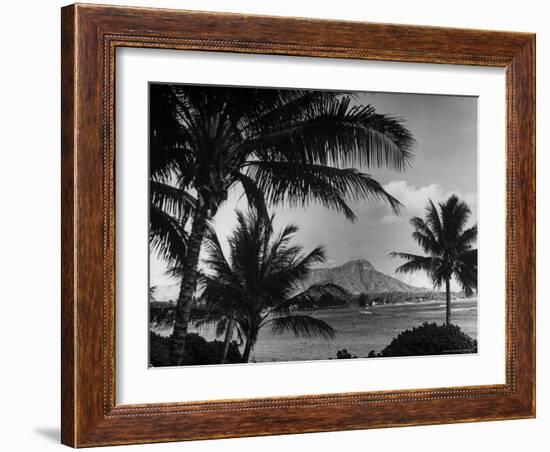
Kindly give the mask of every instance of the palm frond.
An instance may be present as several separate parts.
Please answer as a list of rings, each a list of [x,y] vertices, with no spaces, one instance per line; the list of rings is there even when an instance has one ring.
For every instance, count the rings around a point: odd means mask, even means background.
[[[223,314],[229,317],[233,316],[234,311],[240,309],[249,302],[249,298],[245,288],[240,283],[236,278],[231,281],[222,281],[212,278],[206,277],[204,287],[199,299],[207,308]]]
[[[457,260],[457,261],[454,273],[456,279],[467,296],[471,296],[473,294],[473,290],[477,290],[478,278],[477,249],[471,249],[461,254]]]
[[[319,102],[313,103],[304,113],[303,117],[277,123],[273,126],[244,142],[241,146],[254,151],[257,155],[264,156],[270,154],[278,155],[289,161],[339,166],[385,166],[401,171],[409,165],[412,156],[410,151],[415,142],[410,133],[402,124],[402,120],[386,115],[377,114],[371,105],[359,106],[351,106],[351,96],[327,97]]]
[[[281,90],[278,94],[271,99],[270,106],[263,113],[257,114],[252,117],[248,117],[249,121],[242,129],[252,136],[274,127],[274,125],[288,124],[289,122],[303,118],[306,113],[312,109],[314,105],[321,103],[328,97],[337,98],[345,93],[334,91],[306,90]]]
[[[294,294],[301,289],[301,283],[307,279],[311,273],[311,269],[314,265],[325,262],[325,248],[318,246],[308,253],[304,255],[293,256],[293,261],[289,260],[284,256],[278,256],[272,261],[270,271],[264,278],[263,284],[267,292],[277,296],[273,297],[277,302],[277,298],[284,299]]]
[[[150,181],[150,202],[168,214],[178,219],[179,222],[184,223],[188,220],[196,207],[197,203],[196,198],[184,190],[168,184],[156,181]]]
[[[150,147],[149,169],[151,180],[162,182],[167,182],[176,179],[181,172],[192,162],[192,153],[189,149],[180,147],[180,146],[171,142],[163,145],[152,139]]]
[[[344,299],[348,297],[349,293],[339,285],[332,283],[317,283],[319,284],[314,284],[304,290],[299,292],[285,300],[275,305],[269,312],[279,315],[290,315],[292,308],[299,308],[311,306],[319,300],[323,295],[330,295],[335,297]]]
[[[423,270],[429,272],[432,270],[434,262],[433,263],[433,258],[429,257],[400,252],[392,252],[389,257],[403,259],[407,261],[405,264],[403,264],[396,269],[396,272],[401,273],[411,273],[416,271]]]
[[[474,243],[476,242],[478,233],[477,223],[476,225],[464,230],[459,236],[456,241],[456,248],[459,252],[463,252],[469,250]]]
[[[193,153],[193,135],[182,123],[178,114],[178,101],[171,86],[162,84],[150,84],[149,106],[150,112],[149,119],[150,173],[153,178],[160,179],[165,181],[169,179],[191,163]]]
[[[432,232],[436,240],[440,244],[444,244],[445,241],[443,225],[438,211],[435,205],[431,199],[430,199],[426,208],[426,223]]]
[[[276,317],[269,319],[264,325],[271,324],[271,331],[273,335],[282,334],[285,332],[291,332],[298,336],[306,337],[319,336],[328,339],[333,339],[335,336],[335,330],[327,323],[311,316],[303,315],[297,315],[293,314],[288,316]]]
[[[183,226],[179,221],[156,206],[151,204],[149,214],[150,225],[149,228],[149,238],[150,248],[166,261],[169,265],[174,266],[180,265],[186,252],[188,236]]]
[[[441,246],[433,232],[428,225],[424,220],[418,217],[414,217],[410,219],[410,223],[415,230],[412,234],[413,239],[419,244],[426,253],[434,254],[438,254],[441,250]]]
[[[241,185],[247,198],[249,206],[256,210],[259,214],[265,218],[269,218],[268,210],[266,205],[266,201],[264,196],[264,192],[256,185],[255,181],[245,174],[238,172],[237,171],[234,175],[235,178]]]
[[[273,205],[287,204],[291,207],[300,206],[316,203],[343,213],[349,220],[353,220],[357,217],[348,205],[348,200],[356,201],[363,200],[369,203],[378,200],[388,203],[394,212],[398,212],[401,205],[399,201],[390,194],[374,179],[370,175],[360,172],[353,168],[341,169],[323,165],[272,161],[249,162],[247,174],[256,184],[260,191],[264,193],[265,199]]]
[[[203,247],[206,253],[206,256],[203,260],[203,262],[209,270],[215,277],[220,279],[229,277],[232,273],[232,268],[225,255],[222,246],[216,233],[212,225],[208,225],[206,231],[203,241]]]
[[[466,203],[453,194],[444,202],[440,204],[442,228],[445,234],[445,239],[447,243],[455,242],[457,237],[461,234],[471,215],[471,209]]]

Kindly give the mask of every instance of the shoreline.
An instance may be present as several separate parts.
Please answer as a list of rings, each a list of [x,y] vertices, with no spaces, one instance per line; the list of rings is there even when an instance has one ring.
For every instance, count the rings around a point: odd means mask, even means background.
[[[402,306],[423,305],[427,305],[437,303],[445,303],[445,299],[432,299],[430,300],[414,301],[410,301],[391,303],[384,303],[362,306],[354,303],[340,306],[326,307],[320,308],[304,309],[296,310],[296,312],[319,312],[335,310],[343,310],[343,309],[356,307],[360,309],[366,309],[393,306]],[[457,298],[451,299],[451,303],[456,302],[462,302],[477,303],[477,297],[471,297],[467,298]]]

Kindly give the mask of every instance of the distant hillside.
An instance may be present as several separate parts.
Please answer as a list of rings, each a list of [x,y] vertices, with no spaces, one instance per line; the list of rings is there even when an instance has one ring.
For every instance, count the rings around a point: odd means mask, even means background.
[[[426,289],[418,288],[405,283],[391,276],[376,270],[370,262],[364,259],[358,259],[349,261],[338,267],[314,269],[310,278],[305,285],[306,288],[314,284],[328,282],[336,284],[345,289],[352,295],[357,295],[363,293],[407,292],[416,292],[425,291]]]
[[[349,261],[339,267],[313,269],[311,276],[304,285],[305,288],[317,283],[323,283],[328,282],[336,284],[343,288],[352,295],[358,295],[362,293],[373,293],[378,294],[390,292],[425,292],[426,289],[412,286],[377,270],[373,266],[370,262],[364,259],[358,259]],[[153,300],[160,302],[176,301],[178,296],[180,287],[178,283],[169,285],[157,286],[153,295]]]

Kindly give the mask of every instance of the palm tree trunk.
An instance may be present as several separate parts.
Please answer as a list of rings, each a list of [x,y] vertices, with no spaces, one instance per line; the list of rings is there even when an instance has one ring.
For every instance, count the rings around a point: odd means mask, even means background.
[[[249,337],[246,342],[245,349],[243,354],[242,361],[244,363],[248,363],[250,356],[250,354],[255,344],[256,340],[254,337]]]
[[[448,277],[446,280],[446,325],[450,325],[451,323],[451,299],[450,284],[450,280]]]
[[[196,287],[197,271],[197,267],[202,243],[206,227],[207,215],[207,209],[203,208],[196,211],[193,217],[191,231],[185,256],[182,263],[182,277],[180,285],[180,291],[176,307],[174,330],[171,337],[170,348],[170,359],[171,365],[177,366],[183,364],[185,344],[185,339],[188,332],[188,326],[193,300],[193,296]]]
[[[233,337],[235,328],[235,324],[234,320],[230,319],[229,318],[224,341],[224,345],[222,354],[221,361],[222,364],[226,363],[227,357],[228,352],[231,341]]]

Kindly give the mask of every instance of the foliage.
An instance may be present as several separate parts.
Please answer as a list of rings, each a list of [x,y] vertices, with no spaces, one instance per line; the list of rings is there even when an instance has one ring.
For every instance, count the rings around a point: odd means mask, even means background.
[[[386,167],[400,171],[410,164],[414,139],[400,119],[377,113],[371,105],[358,105],[356,97],[350,93],[291,89],[286,90],[151,84],[150,89],[150,247],[173,268],[180,269],[181,287],[177,309],[179,321],[174,329],[170,360],[176,365],[181,361],[193,295],[197,281],[197,263],[203,238],[205,220],[214,217],[219,207],[227,198],[229,190],[239,187],[246,197],[248,205],[267,218],[267,207],[281,205],[301,207],[316,203],[341,213],[351,220],[357,218],[349,205],[350,201],[384,201],[396,212],[401,205],[372,175],[358,171],[354,167]],[[280,331],[306,325],[299,319],[273,321],[272,326]],[[319,323],[312,332],[323,334]]]
[[[216,340],[209,342],[199,335],[192,333],[187,335],[185,346],[184,365],[197,365],[216,364],[220,363],[220,359],[223,351],[223,342]],[[170,345],[170,338],[161,336],[150,331],[150,342],[149,346],[150,354],[150,364],[154,367],[170,366],[170,361],[169,353]],[[233,341],[230,345],[226,361],[228,363],[238,363],[242,362],[242,357],[237,342]]]
[[[277,234],[273,228],[273,216],[267,219],[251,209],[247,214],[237,211],[237,226],[228,239],[229,251],[226,255],[214,230],[211,227],[205,238],[206,257],[204,261],[207,270],[201,280],[203,289],[199,301],[198,309],[203,308],[206,322],[218,322],[221,316],[234,320],[240,334],[247,339],[243,359],[247,361],[261,329],[268,326],[273,334],[281,334],[288,331],[298,336],[319,336],[329,339],[334,337],[334,329],[325,322],[314,317],[297,313],[297,308],[314,302],[324,295],[344,296],[345,291],[335,284],[316,284],[304,290],[302,284],[309,276],[313,265],[321,263],[325,260],[324,251],[320,246],[305,254],[301,247],[290,243],[298,229],[296,225],[287,225]]]
[[[446,323],[451,324],[451,305],[450,282],[453,277],[461,285],[462,289],[467,296],[471,296],[477,287],[477,249],[472,248],[477,239],[477,224],[467,228],[467,224],[472,212],[468,205],[453,194],[444,202],[439,204],[439,210],[430,199],[427,209],[425,219],[414,217],[409,221],[414,229],[412,236],[421,247],[427,255],[423,256],[404,252],[394,252],[389,255],[407,261],[395,271],[403,273],[412,273],[416,271],[425,271],[435,287],[440,287],[445,283],[446,299]]]
[[[432,355],[446,354],[477,353],[477,341],[468,336],[456,325],[438,325],[435,323],[424,323],[423,325],[406,330],[400,333],[378,356],[386,357],[395,356],[409,356]]]
[[[471,210],[469,206],[455,195],[451,195],[445,202],[439,204],[439,211],[431,200],[427,206],[425,219],[413,217],[410,222],[414,229],[412,236],[425,252],[427,256],[398,252],[391,253],[392,257],[406,259],[406,263],[397,268],[397,272],[410,273],[420,270],[425,271],[432,281],[435,287],[440,287],[454,276],[467,296],[472,295],[473,289],[477,288],[477,249],[471,248],[477,239],[477,224],[466,229],[466,225],[471,215]]]
[[[395,292],[368,293],[362,293],[354,298],[355,303],[361,307],[366,307],[374,305],[378,305],[404,303],[415,303],[434,300],[445,300],[445,292],[439,292],[430,291],[422,292]],[[452,293],[456,297],[466,295],[462,293]]]
[[[355,95],[343,92],[285,89],[232,88],[180,85],[152,84],[150,88],[150,165],[151,171],[150,246],[172,265],[180,264],[185,253],[188,238],[185,227],[195,211],[205,208],[211,218],[233,187],[240,186],[250,205],[265,214],[268,206],[282,205],[299,206],[317,203],[342,213],[352,221],[355,216],[348,203],[359,199],[367,201],[384,200],[396,211],[400,205],[371,175],[357,171],[353,166],[386,167],[400,171],[410,164],[414,140],[401,119],[377,113],[371,105],[358,105]]]
[[[356,355],[352,355],[346,350],[348,349],[344,349],[337,351],[337,359],[354,359],[358,357]]]
[[[349,295],[347,294],[325,293],[320,296],[316,298],[313,297],[302,304],[298,304],[296,307],[297,309],[306,311],[311,310],[334,308],[347,306],[348,304]]]

